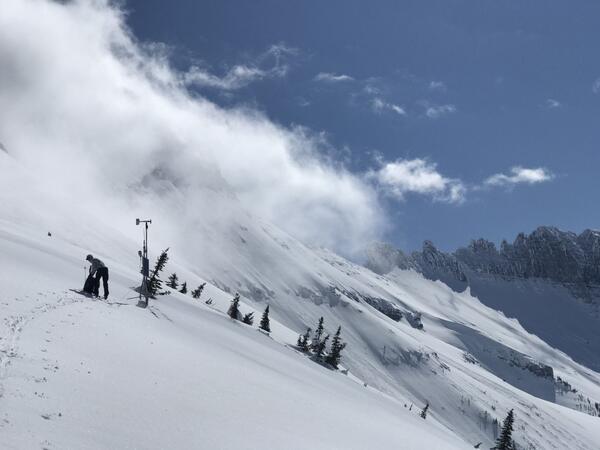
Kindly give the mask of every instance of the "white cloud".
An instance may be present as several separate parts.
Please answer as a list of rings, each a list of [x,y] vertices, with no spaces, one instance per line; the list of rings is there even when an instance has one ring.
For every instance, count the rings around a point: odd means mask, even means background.
[[[380,113],[384,111],[389,110],[403,116],[407,115],[406,110],[402,106],[384,101],[384,100],[379,97],[372,98],[372,107],[375,112]]]
[[[600,77],[596,79],[592,85],[592,92],[595,94],[599,94],[600,92]]]
[[[535,184],[545,182],[552,180],[554,176],[551,172],[544,168],[526,168],[519,166],[515,166],[510,169],[510,174],[505,174],[501,173],[495,174],[489,177],[484,181],[484,185],[489,186],[512,186],[518,184]]]
[[[426,110],[425,113],[427,117],[432,119],[436,119],[449,114],[456,113],[457,109],[455,105],[449,104],[444,105],[430,105],[426,106]]]
[[[437,90],[444,91],[446,90],[446,86],[444,82],[440,81],[431,81],[429,84],[429,89],[432,90]]]
[[[196,66],[192,67],[189,71],[183,74],[183,80],[186,85],[194,85],[221,89],[226,90],[234,90],[242,88],[255,81],[260,80],[270,75],[270,73],[256,67],[251,67],[243,65],[236,65],[223,76],[219,77],[207,71]]]
[[[338,75],[333,73],[329,73],[321,72],[314,77],[314,81],[317,81],[333,83],[340,82],[352,81],[355,79],[348,75],[342,74]]]
[[[434,200],[454,204],[462,204],[466,199],[468,192],[479,191],[484,188],[499,187],[511,187],[517,184],[526,184],[531,185],[552,180],[555,176],[545,168],[525,168],[518,166],[511,168],[510,174],[497,173],[484,180],[482,184],[476,184],[468,185],[460,179],[446,177],[438,171],[436,164],[425,159],[418,158],[409,160],[402,159],[391,162],[384,162],[380,154],[376,158],[380,165],[380,169],[368,171],[367,178],[374,181],[382,192],[403,201],[408,194],[418,194],[429,196]]]
[[[405,199],[406,195],[412,193],[430,196],[435,200],[450,203],[462,203],[465,199],[467,189],[461,180],[444,177],[437,169],[436,164],[423,159],[416,159],[408,160],[402,159],[396,161],[383,164],[379,170],[370,172],[369,177],[375,179],[380,187],[384,192],[401,200]]]
[[[561,102],[551,98],[546,99],[546,100],[545,104],[548,109],[552,109],[559,108],[562,106]]]
[[[368,80],[364,88],[363,89],[364,93],[368,95],[377,95],[381,94],[381,89],[374,85],[374,80]]]
[[[234,66],[221,76],[215,75],[206,69],[197,66],[193,66],[186,72],[180,75],[183,84],[188,86],[192,85],[227,90],[236,90],[244,87],[254,82],[270,78],[281,78],[286,76],[289,70],[289,66],[285,61],[286,57],[297,53],[297,50],[286,46],[283,44],[275,44],[270,47],[261,55],[256,58],[256,62],[249,65],[242,64]],[[273,64],[268,68],[259,67],[273,59]]]
[[[123,14],[114,7],[117,2],[94,0],[59,2],[44,0],[21,0],[2,4],[0,19],[0,106],[5,111],[0,122],[0,137],[14,158],[32,173],[44,174],[35,180],[48,195],[66,197],[78,210],[86,208],[108,227],[122,222],[126,231],[134,214],[152,215],[155,242],[185,242],[191,259],[219,257],[201,252],[201,246],[235,228],[237,218],[251,214],[273,223],[300,239],[346,250],[375,237],[385,219],[374,188],[363,179],[326,160],[322,155],[323,138],[305,130],[284,128],[250,108],[223,109],[186,89],[183,80],[230,90],[267,75],[280,76],[287,70],[284,59],[290,50],[280,45],[271,47],[254,65],[236,66],[220,78],[192,71],[185,74],[176,71],[155,46],[139,45],[126,26]],[[0,164],[0,191],[19,192],[25,205],[29,184],[7,185],[8,170]],[[51,208],[35,214],[54,214]]]

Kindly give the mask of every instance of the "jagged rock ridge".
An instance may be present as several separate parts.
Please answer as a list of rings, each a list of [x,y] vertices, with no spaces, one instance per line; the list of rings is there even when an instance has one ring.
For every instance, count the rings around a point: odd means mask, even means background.
[[[440,251],[429,241],[424,242],[422,251],[407,255],[388,244],[374,244],[368,252],[367,266],[374,271],[381,274],[389,272],[393,267],[416,270],[427,276],[443,275],[452,278],[451,284],[467,284],[469,271],[511,278],[541,278],[563,283],[582,285],[600,285],[600,231],[586,230],[580,234],[562,231],[554,227],[543,226],[538,228],[530,234],[519,233],[512,244],[504,240],[498,250],[494,243],[483,239],[474,240],[466,247],[457,249],[454,253],[445,253]]]

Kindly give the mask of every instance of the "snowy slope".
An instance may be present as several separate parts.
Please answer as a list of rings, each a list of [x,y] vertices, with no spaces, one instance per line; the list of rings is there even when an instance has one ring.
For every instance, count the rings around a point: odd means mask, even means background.
[[[209,188],[198,190],[200,204],[209,202],[235,214],[194,217],[194,233],[180,231],[185,220],[175,224],[170,216],[173,210],[186,211],[175,201],[180,191],[172,186],[162,193],[163,201],[152,207],[151,250],[154,259],[159,249],[170,247],[171,261],[166,273],[175,272],[192,287],[204,280],[211,282],[203,297],[213,297],[216,310],[225,311],[234,292],[243,294],[244,312],[254,308],[258,317],[268,302],[275,320],[274,335],[287,358],[298,358],[312,371],[324,370],[282,345],[295,343],[296,337],[323,316],[329,334],[341,324],[346,347],[343,363],[361,383],[352,385],[365,390],[363,383],[392,399],[393,411],[413,417],[427,401],[432,406],[425,428],[435,424],[467,446],[480,442],[490,446],[507,411],[514,408],[517,416],[516,439],[523,447],[596,449],[598,418],[575,410],[597,415],[596,402],[600,401],[599,376],[525,331],[515,320],[485,306],[467,292],[457,293],[441,282],[433,282],[412,271],[396,271],[382,277],[325,249],[307,247],[276,227],[248,212],[218,176]],[[78,204],[76,194],[40,189],[24,165],[10,155],[0,155],[5,176],[0,179],[2,246],[1,269],[5,354],[15,356],[3,359],[4,398],[14,398],[4,411],[13,446],[18,448],[26,436],[34,440],[46,435],[57,441],[65,433],[53,427],[48,436],[27,425],[35,418],[63,411],[45,411],[46,405],[35,393],[62,400],[66,389],[89,389],[87,398],[99,394],[82,379],[73,379],[53,367],[67,364],[76,372],[85,361],[106,372],[97,381],[108,389],[124,376],[134,385],[151,370],[148,361],[159,361],[166,377],[188,373],[199,380],[206,367],[196,365],[196,359],[211,355],[216,364],[211,374],[239,387],[239,391],[202,384],[197,392],[218,418],[226,415],[232,400],[219,410],[223,389],[235,398],[242,395],[244,379],[279,376],[284,386],[290,377],[302,386],[307,378],[293,375],[296,362],[273,363],[266,369],[256,360],[257,373],[250,375],[231,370],[262,349],[235,350],[241,336],[233,334],[224,346],[235,354],[221,364],[215,355],[224,349],[205,349],[205,331],[216,326],[202,304],[193,307],[203,313],[175,312],[178,294],[158,300],[153,307],[161,323],[160,340],[185,349],[167,357],[164,351],[146,353],[139,342],[130,348],[128,329],[138,338],[154,331],[157,317],[135,308],[132,288],[139,284],[137,251],[141,234],[131,218],[148,215],[139,206],[106,215],[104,210]],[[172,396],[169,388],[153,389],[157,402],[148,405],[137,397],[146,397],[149,386],[142,383],[140,390],[120,390],[96,409],[98,422],[118,428],[116,446],[142,438],[142,430],[119,427],[128,420],[114,417],[124,403],[136,405],[134,416],[147,414],[159,405],[168,410],[147,420],[162,435],[169,434],[157,425],[192,400]],[[109,263],[114,290],[111,301],[128,305],[112,305],[106,314],[77,303],[54,311],[54,306],[74,300],[67,288],[81,286],[83,279],[83,256],[90,251]],[[267,395],[264,405],[282,402],[281,409],[293,409],[296,404],[307,405],[297,414],[313,418],[317,399],[289,400],[280,394],[270,398],[270,385],[245,395],[257,401]],[[104,314],[121,326],[110,342],[88,334]],[[231,420],[238,424],[251,417],[267,423],[281,417],[281,413],[257,417],[245,403]],[[26,347],[12,346],[23,316],[33,340]],[[335,421],[330,425],[349,436],[345,448],[364,448],[363,441]],[[52,346],[38,339],[50,328],[59,328],[63,341]],[[239,444],[215,422],[210,429],[232,449]],[[33,347],[38,346],[37,366],[16,366],[22,351],[24,361]],[[405,436],[402,417],[377,420]],[[49,310],[54,322],[37,322],[37,304]],[[49,370],[59,384],[36,389]],[[79,440],[77,446],[102,446],[92,431],[88,441]],[[74,402],[71,406],[77,417],[87,417],[80,409],[89,403]],[[82,308],[82,327],[76,327],[72,308]],[[401,436],[383,434],[382,440],[392,448]],[[110,361],[129,361],[134,368],[108,367]],[[88,430],[92,419],[68,426]],[[344,413],[364,410],[358,402],[356,407],[342,406]],[[333,444],[320,435],[314,439],[329,449]],[[185,336],[179,328],[201,333],[199,337]],[[246,330],[225,320],[218,326]],[[34,403],[19,400],[26,390]],[[326,372],[326,376],[344,380],[342,374]],[[71,351],[65,341],[80,343]],[[428,448],[419,440],[413,448]],[[58,355],[52,358],[45,355],[50,349]],[[381,432],[370,430],[361,439]],[[21,186],[18,197],[11,186]],[[93,349],[83,344],[89,341],[96,343]],[[7,411],[19,411],[20,420]],[[183,385],[194,384],[184,376]],[[430,432],[416,432],[420,439]],[[424,329],[418,329],[420,313]],[[266,338],[252,330],[256,339]],[[350,417],[344,424],[360,420]],[[173,319],[183,314],[186,320]]]
[[[215,421],[192,433],[183,425],[182,445],[214,432],[212,440],[237,449],[241,443],[233,436],[223,434],[225,416],[234,423],[247,422],[245,431],[258,440],[265,423],[288,431],[304,417],[338,417],[313,435],[295,437],[299,449],[319,441],[323,448],[337,448],[323,433],[333,427],[349,438],[343,448],[366,448],[373,435],[382,436],[379,448],[394,447],[401,438],[411,448],[436,448],[436,442],[425,444],[421,439],[431,431],[403,429],[427,401],[431,404],[429,420],[414,423],[414,427],[433,427],[456,436],[445,443],[492,443],[497,427],[493,420],[501,421],[509,408],[517,413],[517,439],[524,447],[549,448],[558,441],[558,448],[595,449],[598,419],[562,406],[583,409],[600,398],[599,376],[526,332],[516,321],[488,308],[467,293],[457,294],[440,282],[432,282],[412,271],[397,271],[383,278],[326,250],[308,248],[276,229],[246,216],[244,240],[229,248],[231,268],[216,266],[203,277],[194,274],[175,246],[167,272],[174,271],[192,287],[206,279],[213,281],[202,297],[215,299],[214,308],[224,312],[232,296],[215,286],[246,293],[244,311],[255,308],[257,317],[268,301],[275,320],[273,336],[277,342],[226,318],[203,305],[177,294],[154,301],[150,312],[136,309],[133,288],[138,283],[136,241],[111,240],[100,230],[91,235],[71,234],[67,243],[57,231],[49,238],[41,228],[2,220],[2,313],[5,320],[3,374],[5,426],[16,448],[39,437],[60,443],[68,428],[90,429],[88,437],[70,437],[70,445],[94,447],[101,444],[94,423],[117,430],[114,445],[126,447],[138,439],[145,443],[141,448],[161,448],[159,436],[144,434],[148,426],[164,439],[167,427],[175,426],[180,410],[203,418],[208,410]],[[319,316],[324,316],[328,333],[341,324],[347,346],[343,364],[350,369],[351,378],[323,369],[287,347],[307,325],[314,327]],[[81,286],[83,275],[82,256],[91,248],[104,248],[102,256],[110,266],[113,288],[110,303],[83,301],[66,288]],[[365,417],[351,416],[369,410],[374,428],[353,435],[351,423],[365,423]],[[397,322],[370,305],[390,304],[404,316]],[[130,428],[128,419],[120,415],[125,403],[132,416],[149,416],[138,428]],[[47,434],[28,427],[33,418],[49,415]],[[559,376],[578,391],[570,396],[561,395],[555,381]],[[84,412],[114,387],[116,379],[125,383],[90,412]],[[351,391],[322,397],[332,384]],[[74,388],[87,400],[63,402]],[[530,367],[553,367],[551,376],[535,374]],[[407,319],[417,312],[422,314],[423,330]],[[281,411],[294,410],[287,425],[281,424]],[[261,402],[263,415],[257,415],[252,402]],[[62,421],[67,412],[82,422]],[[367,382],[368,400],[353,400],[363,394]],[[406,441],[406,433],[420,437],[412,443]],[[382,429],[396,429],[399,435],[383,433]],[[307,384],[319,392],[313,394],[305,390]],[[290,390],[299,397],[287,396]]]
[[[0,410],[3,448],[233,448],[357,448],[467,448],[459,438],[432,419],[424,421],[396,400],[366,386],[349,376],[323,368],[282,343],[288,331],[274,323],[273,338],[232,320],[217,310],[177,293],[153,302],[149,310],[137,308],[131,287],[139,281],[136,273],[110,260],[112,294],[109,301],[92,301],[67,289],[80,286],[81,255],[86,251],[57,239],[28,236],[21,231],[9,230],[4,222],[0,234],[2,285],[0,312],[2,316],[0,381],[1,391]],[[222,291],[208,287],[207,294],[223,305],[230,299]]]

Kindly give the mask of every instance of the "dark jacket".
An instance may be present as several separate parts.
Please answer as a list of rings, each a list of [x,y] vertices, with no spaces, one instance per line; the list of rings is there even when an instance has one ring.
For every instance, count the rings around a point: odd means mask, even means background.
[[[92,260],[90,262],[91,265],[90,270],[90,274],[95,274],[97,270],[101,268],[106,267],[104,263],[100,260],[97,258],[92,258]]]

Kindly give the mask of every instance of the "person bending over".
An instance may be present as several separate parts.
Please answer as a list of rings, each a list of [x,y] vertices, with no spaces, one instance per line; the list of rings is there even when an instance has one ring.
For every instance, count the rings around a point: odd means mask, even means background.
[[[108,283],[109,274],[108,269],[104,263],[100,259],[94,258],[92,254],[88,254],[86,259],[91,265],[90,270],[90,274],[95,276],[95,280],[92,294],[97,297],[99,294],[100,280],[102,279],[103,283],[104,299],[107,299],[109,294]]]

